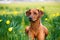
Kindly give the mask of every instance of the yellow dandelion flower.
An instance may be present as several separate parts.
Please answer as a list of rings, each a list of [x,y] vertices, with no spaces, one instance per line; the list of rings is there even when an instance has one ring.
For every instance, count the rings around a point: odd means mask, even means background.
[[[60,16],[60,15],[57,11],[56,16]]]
[[[16,15],[17,15],[18,12],[16,11],[15,10],[13,14]]]
[[[6,24],[10,24],[10,20],[8,20],[7,19]]]
[[[0,19],[0,22],[2,22],[2,19]]]
[[[5,11],[1,12],[4,14],[7,12]]]
[[[7,31],[11,32],[13,29],[13,27],[11,27],[7,29],[9,30]]]
[[[44,11],[44,9],[42,7],[40,10]]]
[[[45,18],[45,20],[48,20],[48,18]]]
[[[55,15],[57,14],[53,14],[53,17],[57,16]]]

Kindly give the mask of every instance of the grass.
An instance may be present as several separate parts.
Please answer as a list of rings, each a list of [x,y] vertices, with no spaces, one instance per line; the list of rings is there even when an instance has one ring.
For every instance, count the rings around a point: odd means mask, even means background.
[[[30,8],[37,8],[41,10],[43,9],[44,12],[44,15],[41,20],[43,25],[46,26],[48,29],[49,30],[49,35],[47,36],[46,40],[60,40],[60,34],[59,34],[60,33],[60,29],[59,29],[60,27],[59,26],[60,26],[60,5],[59,4],[60,4],[60,2],[38,2],[37,4],[36,2],[31,2],[31,3],[30,2],[20,2],[20,3],[0,4],[0,38],[1,40],[28,40],[29,38],[27,37],[27,35],[25,34],[25,29],[27,25],[29,25],[29,21],[28,21],[28,18],[26,17],[25,12],[26,12],[26,10],[30,9]],[[7,21],[9,21],[7,22]],[[7,23],[7,24],[6,24]],[[58,31],[58,32],[57,32]]]

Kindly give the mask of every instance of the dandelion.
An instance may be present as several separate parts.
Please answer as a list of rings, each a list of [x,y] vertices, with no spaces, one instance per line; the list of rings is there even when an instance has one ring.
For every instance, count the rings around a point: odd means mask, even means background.
[[[4,14],[7,12],[5,11],[1,12]]]
[[[44,8],[39,9],[43,11],[44,11]]]
[[[59,13],[57,11],[56,16],[59,16]]]
[[[0,19],[0,22],[2,22],[2,19]]]
[[[11,32],[13,29],[13,27],[11,27],[7,29],[9,30],[7,31]]]
[[[17,15],[18,12],[16,11],[14,11],[14,15]]]
[[[10,24],[10,20],[8,20],[7,19],[6,24]]]
[[[55,15],[57,14],[53,14],[53,17],[57,16]]]
[[[45,18],[45,20],[48,20],[48,18]]]

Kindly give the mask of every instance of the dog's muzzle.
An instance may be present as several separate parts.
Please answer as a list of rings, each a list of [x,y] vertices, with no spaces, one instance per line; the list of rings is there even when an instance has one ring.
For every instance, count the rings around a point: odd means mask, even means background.
[[[31,16],[30,18],[29,16],[29,21],[33,21]]]
[[[32,19],[33,18],[29,17],[29,21],[32,21]]]

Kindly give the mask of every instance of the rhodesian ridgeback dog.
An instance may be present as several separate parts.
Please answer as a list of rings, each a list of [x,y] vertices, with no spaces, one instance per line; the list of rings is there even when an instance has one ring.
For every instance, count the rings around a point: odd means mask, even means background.
[[[42,16],[44,13],[43,11],[36,9],[30,9],[26,11],[26,15],[29,19],[30,23],[30,26],[27,26],[25,30],[29,37],[30,38],[32,39],[30,40],[35,40],[33,39],[37,38],[37,40],[45,40],[45,39],[48,34],[48,29],[44,26],[42,24],[40,20]]]

